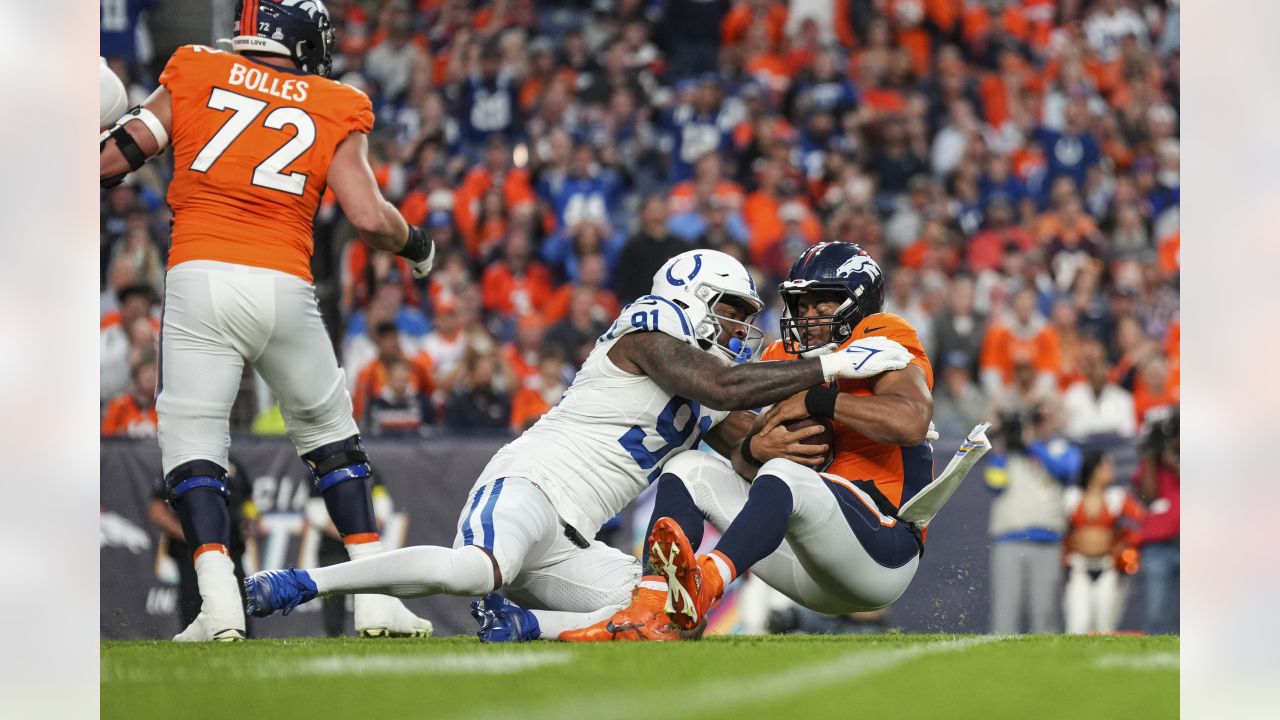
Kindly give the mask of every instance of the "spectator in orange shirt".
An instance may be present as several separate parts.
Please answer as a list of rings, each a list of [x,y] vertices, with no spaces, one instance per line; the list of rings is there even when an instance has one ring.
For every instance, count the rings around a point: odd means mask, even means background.
[[[1084,211],[1078,194],[1071,185],[1070,178],[1061,178],[1053,184],[1054,209],[1042,215],[1037,225],[1037,239],[1045,249],[1053,279],[1059,291],[1064,292],[1070,288],[1083,265],[1101,258],[1101,250],[1096,222]]]
[[[1024,288],[1015,295],[1012,304],[1012,311],[1003,322],[997,322],[990,327],[983,345],[980,361],[981,380],[986,395],[998,398],[1013,381],[1015,364],[1024,363],[1034,371],[1036,386],[1046,391],[1056,388],[1058,370],[1060,365],[1057,335],[1037,309],[1036,292],[1030,288]]]
[[[388,381],[392,362],[401,361],[407,363],[410,371],[410,379],[416,392],[429,396],[435,391],[432,358],[424,352],[407,355],[402,344],[398,327],[394,321],[387,320],[377,323],[373,333],[377,356],[358,371],[352,393],[353,413],[357,421],[363,425],[368,419],[366,414],[372,400],[382,392]]]
[[[735,45],[745,40],[752,27],[762,26],[769,42],[776,46],[781,44],[788,15],[787,4],[773,0],[746,0],[733,7],[725,17],[722,26],[722,45],[726,47]]]
[[[1133,405],[1136,421],[1139,427],[1145,427],[1148,418],[1160,415],[1156,412],[1179,404],[1179,388],[1171,376],[1168,360],[1160,355],[1152,355],[1144,361],[1134,382]]]
[[[488,139],[484,152],[482,165],[473,169],[467,174],[455,195],[454,216],[456,225],[463,237],[472,237],[477,231],[482,200],[489,189],[495,189],[500,193],[506,211],[514,215],[532,212],[535,199],[527,169],[513,167],[509,145],[501,135],[495,134]]]
[[[566,316],[574,290],[578,288],[587,288],[593,292],[594,302],[591,312],[592,316],[598,319],[607,321],[619,315],[620,306],[616,295],[605,286],[608,273],[604,256],[597,252],[582,257],[579,263],[578,280],[563,284],[554,290],[546,304],[542,314],[548,324],[555,324]]]
[[[538,374],[538,355],[546,334],[546,322],[537,311],[520,316],[516,326],[516,336],[514,340],[503,345],[502,351],[505,362],[514,374],[519,386],[524,386]]]
[[[1014,223],[1015,217],[1013,207],[1008,197],[1002,194],[994,194],[988,202],[984,220],[984,228],[968,241],[967,264],[970,270],[976,273],[985,270],[996,270],[1000,267],[1002,258],[1006,253],[1030,250],[1035,245],[1035,239],[1020,226]]]
[[[511,319],[531,312],[545,305],[551,291],[551,274],[540,262],[532,259],[532,247],[527,232],[514,227],[503,244],[502,258],[488,266],[482,278],[483,306],[486,311],[503,315]]]
[[[108,404],[106,412],[101,424],[101,432],[102,436],[152,437],[156,436],[157,416],[154,404],[158,374],[157,364],[154,355],[149,354],[133,366],[131,373],[132,385],[131,390],[116,397]]]
[[[552,344],[542,346],[538,353],[535,374],[516,392],[512,402],[511,425],[512,431],[519,434],[526,430],[558,403],[566,388],[565,377],[567,371],[564,354],[561,348]]]
[[[372,437],[416,437],[420,435],[423,427],[434,419],[434,410],[429,399],[429,393],[423,392],[415,377],[416,373],[411,363],[401,357],[395,356],[382,363],[385,367],[385,383],[369,404],[367,420],[364,424]]]

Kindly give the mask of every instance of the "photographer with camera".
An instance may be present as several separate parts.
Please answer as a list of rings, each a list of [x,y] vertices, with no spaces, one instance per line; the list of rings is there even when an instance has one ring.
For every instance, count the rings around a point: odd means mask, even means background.
[[[1141,570],[1145,599],[1145,631],[1149,634],[1177,633],[1179,629],[1178,614],[1175,607],[1180,585],[1180,464],[1179,407],[1173,406],[1162,416],[1147,415],[1147,430],[1141,449],[1141,459],[1134,478],[1134,483],[1140,497],[1147,504],[1148,512],[1142,524],[1139,543]]]
[[[1060,626],[1059,602],[1062,596],[1061,548],[1066,522],[1063,512],[1063,488],[1079,474],[1082,458],[1080,450],[1059,435],[1051,404],[1042,403],[1002,415],[999,434],[1000,454],[993,452],[985,474],[986,485],[998,495],[991,508],[989,531],[992,538],[991,563],[992,632],[1003,634],[1020,633],[1024,608],[1028,616],[1029,633],[1056,633]]]

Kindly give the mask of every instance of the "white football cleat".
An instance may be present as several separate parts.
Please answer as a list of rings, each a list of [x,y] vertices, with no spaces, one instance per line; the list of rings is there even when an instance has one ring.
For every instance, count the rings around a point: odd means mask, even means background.
[[[243,614],[238,618],[238,626],[229,618],[220,620],[202,611],[192,623],[184,630],[172,638],[174,642],[206,642],[210,641],[227,642],[244,641],[246,637],[245,632]]]
[[[354,595],[354,619],[358,637],[415,637],[424,638],[431,637],[433,633],[433,626],[431,622],[418,617],[406,608],[400,599],[384,595],[366,594]]]
[[[229,557],[217,551],[201,552],[194,561],[202,603],[200,614],[187,628],[173,638],[175,642],[240,641],[246,638],[244,609],[238,582],[234,574],[234,566]]]

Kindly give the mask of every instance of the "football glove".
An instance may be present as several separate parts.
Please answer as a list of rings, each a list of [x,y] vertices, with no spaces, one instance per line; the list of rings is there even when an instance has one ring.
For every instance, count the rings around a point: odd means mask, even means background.
[[[413,276],[417,279],[424,278],[431,270],[434,262],[435,248],[434,241],[424,229],[409,225],[409,235],[404,247],[396,254],[407,259],[410,263]]]
[[[852,343],[834,352],[822,356],[820,360],[825,380],[829,381],[836,378],[851,379],[870,378],[885,372],[902,369],[910,363],[913,357],[907,349],[895,341],[881,336],[871,336]]]

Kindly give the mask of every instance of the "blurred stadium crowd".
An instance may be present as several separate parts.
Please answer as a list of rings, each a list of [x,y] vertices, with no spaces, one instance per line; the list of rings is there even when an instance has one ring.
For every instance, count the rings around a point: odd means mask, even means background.
[[[368,251],[329,198],[318,216],[314,268],[319,295],[365,433],[382,436],[483,430],[520,432],[555,403],[597,337],[669,256],[696,246],[723,250],[747,262],[771,306],[757,324],[776,337],[780,305],[770,292],[803,247],[823,239],[858,242],[884,267],[887,308],[917,327],[936,369],[935,422],[944,437],[960,437],[979,419],[1005,417],[1048,437],[1136,439],[1179,402],[1179,45],[1177,0],[563,0],[327,0],[338,34],[333,76],[368,92],[378,116],[370,145],[379,184],[410,222],[431,228],[441,252],[430,280],[414,283],[402,259]],[[101,197],[101,325],[103,434],[147,435],[154,429],[155,347],[168,224],[164,193],[170,170],[157,161]],[[166,57],[149,52],[138,13],[165,0],[103,0],[103,51],[138,102],[150,92]],[[232,426],[268,434],[284,431],[266,388],[248,372]]]

